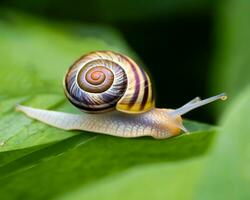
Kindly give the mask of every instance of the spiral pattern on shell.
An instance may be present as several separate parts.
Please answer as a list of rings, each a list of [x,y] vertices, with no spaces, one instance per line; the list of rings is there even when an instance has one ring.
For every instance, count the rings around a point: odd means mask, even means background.
[[[107,51],[96,51],[83,56],[72,65],[66,74],[64,82],[65,93],[70,102],[80,109],[87,112],[103,112],[115,108],[120,111],[131,113],[138,113],[147,111],[154,107],[154,100],[150,81],[148,76],[145,71],[135,64],[135,62],[126,56],[118,53]]]

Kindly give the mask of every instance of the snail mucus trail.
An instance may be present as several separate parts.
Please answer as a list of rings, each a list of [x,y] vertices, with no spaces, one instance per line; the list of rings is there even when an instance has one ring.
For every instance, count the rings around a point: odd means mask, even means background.
[[[108,51],[96,51],[83,56],[74,63],[69,69],[64,78],[64,91],[66,96],[70,102],[85,113],[79,114],[73,114],[61,112],[45,110],[19,105],[15,108],[30,117],[55,127],[66,130],[81,130],[105,134],[122,137],[130,137],[151,136],[158,139],[162,139],[178,135],[181,131],[188,132],[183,125],[181,116],[190,111],[199,107],[220,99],[224,101],[227,97],[224,93],[202,100],[197,97],[181,107],[177,109],[165,109],[155,108],[155,101],[150,79],[147,73],[130,58],[119,53]]]

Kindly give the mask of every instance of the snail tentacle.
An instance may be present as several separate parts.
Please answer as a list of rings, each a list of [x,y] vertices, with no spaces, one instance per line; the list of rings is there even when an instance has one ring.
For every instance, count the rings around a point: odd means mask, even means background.
[[[182,106],[183,107],[190,105],[197,102],[201,101],[201,98],[199,97],[195,97],[195,98],[191,100]]]

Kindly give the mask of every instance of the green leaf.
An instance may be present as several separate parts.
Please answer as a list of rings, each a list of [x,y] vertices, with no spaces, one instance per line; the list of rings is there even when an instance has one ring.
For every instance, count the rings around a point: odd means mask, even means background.
[[[18,156],[17,159],[13,159],[0,167],[0,182],[1,186],[0,191],[2,198],[8,198],[15,199],[19,196],[25,195],[27,199],[45,199],[54,197],[58,195],[62,195],[80,186],[82,187],[88,184],[95,182],[108,175],[120,173],[124,170],[133,166],[153,163],[166,162],[170,163],[196,156],[205,153],[211,142],[215,132],[214,128],[205,131],[206,126],[191,122],[187,122],[187,125],[190,129],[193,125],[200,128],[200,131],[194,132],[189,135],[184,135],[166,140],[157,140],[148,137],[133,139],[124,139],[108,136],[92,134],[91,135],[79,134],[71,138],[45,147],[29,153],[25,152],[23,156]],[[8,192],[15,189],[15,193]],[[13,156],[9,151],[9,157]],[[40,187],[33,187],[38,184]]]
[[[143,199],[147,200],[158,199],[172,199],[176,200],[180,199],[194,199],[196,186],[204,167],[201,160],[194,159],[192,160],[187,160],[164,164],[156,164],[145,166],[141,166],[130,169],[119,175],[113,175],[99,181],[97,183],[91,184],[86,187],[79,187],[65,195],[66,194],[60,195],[57,199],[69,200],[74,199],[81,199],[96,200],[102,198],[103,200],[114,199],[119,199],[123,200],[130,199]]]

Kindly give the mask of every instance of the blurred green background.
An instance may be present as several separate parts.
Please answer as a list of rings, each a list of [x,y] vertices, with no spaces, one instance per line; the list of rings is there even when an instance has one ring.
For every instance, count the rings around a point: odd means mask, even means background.
[[[246,0],[211,1],[207,0],[135,0],[119,1],[111,0],[81,1],[75,0],[63,1],[1,0],[0,5],[0,186],[0,199],[250,199],[250,173],[250,49],[250,1]],[[132,57],[148,69],[151,75],[157,95],[156,103],[157,107],[177,108],[196,96],[207,97],[225,91],[229,98],[226,103],[217,102],[194,111],[184,116],[190,119],[216,125],[217,129],[194,122],[187,122],[194,133],[189,137],[185,136],[164,141],[157,141],[147,138],[131,140],[119,139],[107,136],[99,136],[89,133],[80,135],[76,132],[67,132],[55,129],[29,119],[13,111],[15,104],[21,103],[37,107],[76,112],[64,99],[61,83],[66,69],[81,55],[94,50],[112,50],[124,53]]]

